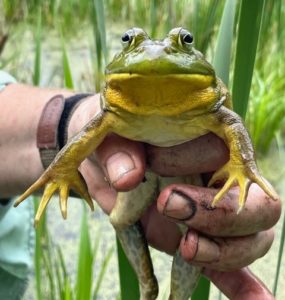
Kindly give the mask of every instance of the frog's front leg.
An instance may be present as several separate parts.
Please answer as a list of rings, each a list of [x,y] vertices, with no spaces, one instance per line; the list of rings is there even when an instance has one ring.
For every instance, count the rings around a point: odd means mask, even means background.
[[[15,204],[17,206],[30,195],[39,189],[45,186],[44,192],[37,212],[35,218],[35,226],[38,222],[50,199],[55,192],[59,192],[61,212],[64,218],[66,218],[67,210],[67,201],[69,194],[69,190],[72,189],[84,199],[85,199],[92,210],[94,209],[92,200],[88,192],[87,186],[82,176],[78,170],[79,165],[85,158],[91,154],[104,138],[112,129],[112,125],[114,121],[114,116],[108,112],[102,111],[97,115],[75,136],[68,143],[57,155],[54,160],[37,181],[18,198]]]
[[[216,195],[212,203],[212,207],[218,202],[231,187],[235,182],[240,186],[239,202],[239,208],[238,213],[243,208],[248,192],[250,186],[252,182],[256,183],[263,189],[266,194],[274,200],[278,199],[278,196],[271,186],[260,174],[257,168],[253,147],[249,135],[240,118],[236,113],[225,107],[220,107],[217,111],[211,114],[210,118],[209,127],[208,129],[222,138],[228,146],[230,153],[230,159],[224,166],[214,173],[209,183],[209,186],[213,185],[216,181],[221,181],[227,179],[223,187]]]
[[[110,220],[115,229],[125,253],[137,276],[140,287],[140,300],[149,300],[156,299],[158,292],[158,286],[156,278],[153,271],[152,263],[146,239],[140,222],[138,221],[147,207],[151,204],[156,197],[156,177],[151,173],[146,174],[147,182],[141,184],[135,189],[129,192],[119,193],[116,202],[115,206],[112,211],[110,216]]]

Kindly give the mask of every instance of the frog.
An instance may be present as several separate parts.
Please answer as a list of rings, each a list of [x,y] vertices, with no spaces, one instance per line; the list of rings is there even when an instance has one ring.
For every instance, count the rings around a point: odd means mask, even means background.
[[[36,182],[17,199],[15,206],[17,206],[31,194],[44,187],[43,195],[35,216],[35,225],[37,225],[50,199],[55,193],[59,193],[60,205],[63,218],[67,218],[67,203],[70,190],[76,191],[94,211],[94,205],[86,184],[78,169],[82,161],[96,149],[108,134],[113,133],[129,139],[161,147],[175,146],[212,132],[224,141],[229,150],[229,160],[213,174],[207,186],[212,186],[217,182],[223,182],[223,185],[214,197],[211,205],[213,209],[234,184],[239,186],[238,213],[243,209],[251,183],[256,182],[272,200],[277,200],[278,196],[271,185],[260,173],[257,167],[254,150],[249,135],[240,116],[233,111],[230,94],[226,86],[216,74],[214,68],[194,46],[194,37],[186,28],[178,27],[173,29],[161,40],[151,39],[143,29],[135,27],[126,31],[121,37],[122,49],[106,67],[105,76],[105,83],[100,96],[101,109],[78,134],[71,138]],[[149,171],[145,174],[147,180],[131,191],[118,193],[115,205],[110,215],[110,221],[113,226],[126,254],[138,277],[140,288],[140,299],[156,299],[158,292],[158,285],[153,269],[148,247],[140,220],[141,216],[157,197],[159,190],[171,182],[185,182],[199,185],[203,184],[198,176],[186,176],[179,178],[164,178]],[[173,260],[169,299],[184,300],[189,299],[200,275],[201,269],[185,262],[178,250]]]

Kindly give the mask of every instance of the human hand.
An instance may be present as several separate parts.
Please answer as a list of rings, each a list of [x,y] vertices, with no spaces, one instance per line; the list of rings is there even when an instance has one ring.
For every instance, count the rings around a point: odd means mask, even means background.
[[[163,190],[158,199],[157,206],[151,206],[143,217],[142,220],[148,241],[157,248],[170,254],[174,253],[179,244],[182,255],[193,264],[205,267],[205,274],[227,294],[233,296],[238,283],[243,282],[249,289],[243,289],[247,295],[250,288],[256,288],[263,296],[268,292],[247,270],[241,269],[266,253],[270,247],[273,240],[273,232],[271,228],[279,218],[280,212],[280,201],[273,202],[253,183],[243,212],[237,215],[237,204],[238,188],[233,188],[229,194],[219,204],[216,209],[209,209],[208,207],[216,191],[211,189],[178,184],[169,186]],[[168,148],[161,148],[150,146],[146,148],[141,144],[113,135],[106,138],[94,155],[82,163],[81,171],[87,183],[92,197],[96,199],[105,212],[109,213],[115,202],[117,191],[128,190],[136,186],[143,179],[146,167],[146,156],[149,165],[153,170],[162,175],[182,175],[214,171],[226,162],[228,158],[228,151],[221,140],[211,134],[179,146]],[[191,227],[186,236],[182,237],[175,223],[184,219],[183,223]],[[232,271],[225,277],[222,271]],[[236,284],[229,285],[229,280]],[[110,183],[114,187],[110,189]]]

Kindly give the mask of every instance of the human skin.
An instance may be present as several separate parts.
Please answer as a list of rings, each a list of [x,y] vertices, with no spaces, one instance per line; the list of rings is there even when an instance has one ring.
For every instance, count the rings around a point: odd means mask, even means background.
[[[236,199],[238,192],[234,187],[215,209],[209,209],[208,205],[216,191],[212,189],[175,184],[164,189],[153,206],[148,209],[142,219],[147,238],[151,245],[172,255],[178,246],[184,258],[192,263],[205,267],[204,272],[229,298],[234,299],[237,295],[237,285],[239,284],[238,292],[239,299],[248,299],[254,290],[254,299],[272,299],[269,291],[244,267],[265,254],[271,246],[274,236],[272,227],[277,221],[280,215],[281,206],[280,201],[271,201],[257,185],[252,185],[244,210],[240,215],[236,214]],[[159,148],[132,141],[113,135],[107,137],[96,152],[83,162],[80,169],[88,185],[89,192],[106,213],[110,213],[115,201],[117,191],[125,191],[133,188],[142,181],[147,166],[160,175],[183,175],[214,171],[228,160],[228,152],[222,141],[211,134],[182,145],[169,148]],[[46,102],[53,96],[60,93],[67,97],[73,94],[69,91],[41,89],[12,83],[0,93],[0,157],[6,158],[0,160],[0,197],[10,197],[22,192],[39,177],[43,170],[36,145],[36,131],[41,112]],[[75,135],[99,109],[98,95],[90,97],[80,104],[71,118],[69,128],[69,136]],[[183,219],[185,224],[191,227],[186,236],[182,237],[175,223],[179,222]],[[189,202],[196,207],[194,216],[189,210]]]

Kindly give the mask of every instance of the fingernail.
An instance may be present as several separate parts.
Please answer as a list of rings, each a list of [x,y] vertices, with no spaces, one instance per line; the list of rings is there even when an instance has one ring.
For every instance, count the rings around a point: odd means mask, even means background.
[[[209,263],[218,261],[220,257],[220,250],[217,244],[209,239],[205,237],[199,236],[198,250],[194,258],[193,257],[193,261],[197,262],[206,263],[206,262]]]
[[[187,195],[186,195],[180,191],[172,191],[166,203],[164,210],[163,209],[163,214],[169,217],[174,218],[181,221],[185,221],[191,219],[195,214],[197,209],[196,205],[196,201]]]
[[[108,158],[106,162],[106,167],[109,178],[111,182],[112,183],[116,182],[129,172],[135,168],[135,166],[134,162],[130,156],[125,152],[118,152]]]

